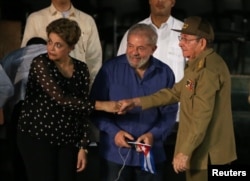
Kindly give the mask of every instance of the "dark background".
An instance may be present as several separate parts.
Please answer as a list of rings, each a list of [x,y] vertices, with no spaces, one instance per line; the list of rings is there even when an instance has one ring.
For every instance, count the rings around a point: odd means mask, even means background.
[[[227,61],[227,63],[232,73],[250,74],[250,70],[248,63],[245,59],[246,53],[249,57],[245,47],[248,49],[250,36],[250,0],[176,0],[176,4],[172,11],[173,16],[181,20],[190,15],[198,15],[206,18],[210,21],[214,28],[216,37],[216,47]],[[122,36],[127,29],[133,24],[149,16],[149,9],[148,0],[71,0],[75,7],[89,14],[95,18],[98,28],[103,47],[104,60],[105,60],[115,55]],[[3,20],[20,21],[22,24],[22,32],[25,25],[26,17],[33,12],[50,5],[51,0],[1,0],[0,5],[0,19]]]
[[[172,11],[173,16],[181,20],[190,15],[198,15],[206,18],[210,21],[214,28],[216,37],[216,43],[223,43],[224,49],[219,49],[222,47],[216,47],[223,55],[227,60],[227,62],[232,73],[234,72],[246,74],[250,74],[250,70],[246,70],[245,65],[246,60],[241,63],[244,58],[239,56],[245,56],[246,52],[239,52],[235,50],[229,50],[233,47],[224,44],[234,40],[233,48],[242,50],[249,44],[248,42],[250,38],[250,0],[176,0],[176,4]],[[148,0],[71,0],[75,7],[89,14],[95,18],[98,28],[104,51],[104,60],[105,60],[115,55],[117,49],[122,36],[127,29],[133,24],[149,16],[149,9]],[[0,5],[0,19],[5,20],[20,21],[22,24],[22,32],[25,25],[25,21],[27,16],[34,11],[41,9],[50,5],[51,0],[1,0]],[[223,52],[224,50],[226,45],[227,52]],[[226,53],[231,51],[231,55]]]

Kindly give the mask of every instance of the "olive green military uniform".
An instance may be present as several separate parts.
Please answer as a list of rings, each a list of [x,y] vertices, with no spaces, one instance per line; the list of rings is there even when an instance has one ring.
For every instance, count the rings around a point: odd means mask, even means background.
[[[142,108],[146,109],[153,106],[160,106],[173,103],[180,101],[180,119],[175,148],[175,154],[182,153],[189,156],[190,160],[188,165],[191,170],[206,170],[208,165],[208,160],[212,164],[226,164],[236,159],[236,150],[233,125],[231,107],[231,78],[227,66],[222,58],[212,49],[207,49],[196,58],[188,61],[185,71],[184,78],[171,89],[164,89],[150,96],[142,97],[141,100]]]

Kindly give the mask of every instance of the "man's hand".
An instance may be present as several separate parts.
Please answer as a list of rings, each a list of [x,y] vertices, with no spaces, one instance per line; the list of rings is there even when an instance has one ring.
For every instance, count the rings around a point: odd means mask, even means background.
[[[125,114],[127,111],[132,109],[137,106],[141,106],[141,103],[139,98],[133,98],[131,99],[121,100],[118,102],[119,106],[119,111],[116,113],[121,114]]]
[[[133,141],[134,139],[132,135],[122,130],[120,131],[116,134],[114,139],[115,143],[118,147],[124,147],[128,148],[132,147],[127,143],[128,139],[129,141]]]
[[[172,163],[173,165],[174,171],[177,173],[185,171],[187,168],[188,156],[183,154],[184,153],[179,153],[176,155],[175,156]]]
[[[144,143],[152,146],[153,144],[153,134],[149,132],[147,133],[146,133],[140,136],[136,141],[136,142],[140,143]],[[141,148],[137,146],[136,149],[138,152],[142,152],[142,150],[140,149]]]
[[[139,137],[138,138],[136,141],[136,142],[143,143],[150,145],[153,145],[153,134],[149,132],[148,132],[144,134]]]

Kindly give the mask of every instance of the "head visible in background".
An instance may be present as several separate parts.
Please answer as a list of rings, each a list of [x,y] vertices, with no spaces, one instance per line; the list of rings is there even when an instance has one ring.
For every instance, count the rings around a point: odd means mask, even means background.
[[[34,37],[32,38],[27,42],[26,46],[37,44],[41,44],[46,45],[47,43],[47,41],[42,38],[38,37]]]
[[[149,0],[150,10],[151,22],[152,20],[153,24],[159,28],[160,27],[162,23],[166,22],[171,14],[171,11],[175,4],[175,0],[161,0],[163,1],[155,0]]]
[[[130,65],[134,68],[146,68],[148,64],[147,64],[150,57],[153,54],[157,47],[156,45],[158,37],[154,27],[150,25],[144,24],[136,24],[130,28],[128,32],[127,41],[127,45],[126,54]]]
[[[196,57],[203,51],[208,48],[212,47],[212,44],[214,40],[214,32],[212,27],[210,23],[206,20],[200,17],[196,16],[190,16],[184,20],[184,23],[182,29],[178,30],[177,29],[173,29],[173,31],[176,31],[182,33],[179,37],[179,46],[181,47],[183,54],[183,56],[189,59],[192,59]]]
[[[81,30],[76,21],[65,18],[60,18],[50,23],[46,28],[48,39],[47,47],[49,58],[53,60],[63,59],[66,57],[68,57],[69,53],[73,50],[75,45],[78,41],[81,35]]]
[[[51,2],[57,11],[62,12],[67,12],[71,7],[71,0],[51,0]]]

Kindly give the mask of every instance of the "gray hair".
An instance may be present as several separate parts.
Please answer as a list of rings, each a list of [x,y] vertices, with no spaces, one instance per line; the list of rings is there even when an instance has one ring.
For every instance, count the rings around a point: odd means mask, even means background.
[[[128,32],[128,36],[126,37],[128,37],[133,34],[133,35],[137,34],[144,35],[148,38],[149,42],[149,44],[155,46],[157,43],[158,35],[154,27],[151,25],[140,23],[138,24],[136,24],[131,27]]]

